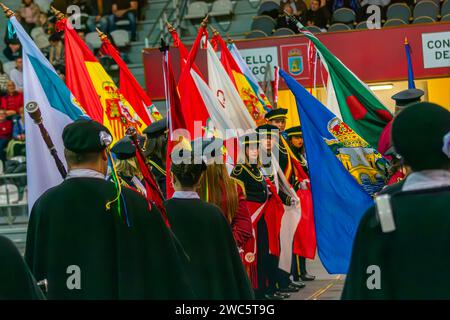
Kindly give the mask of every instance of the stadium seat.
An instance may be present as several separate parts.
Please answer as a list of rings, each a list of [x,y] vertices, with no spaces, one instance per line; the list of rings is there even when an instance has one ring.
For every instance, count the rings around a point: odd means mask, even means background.
[[[315,26],[309,26],[305,28],[307,29],[311,32],[314,33],[321,33],[322,31],[319,27]]]
[[[418,18],[419,17],[429,17],[433,19],[434,20],[436,20],[439,12],[439,8],[434,2],[427,0],[417,3],[414,9],[413,15],[414,19]]]
[[[351,30],[353,29],[349,26],[345,24],[341,23],[335,23],[328,28],[328,32],[345,31]]]
[[[437,21],[432,18],[428,16],[421,16],[423,17],[418,17],[413,20],[413,24],[431,23],[433,23]]]
[[[17,203],[19,200],[19,196],[18,187],[14,184],[5,184],[0,186],[0,204],[3,205],[7,205],[13,203]]]
[[[111,37],[113,40],[116,47],[121,48],[128,46],[130,43],[130,37],[128,32],[124,30],[116,30],[110,33]]]
[[[399,26],[408,24],[408,23],[400,19],[389,19],[384,23],[383,27],[388,27]]]
[[[267,35],[271,35],[276,24],[276,21],[272,18],[268,16],[256,16],[258,17],[254,17],[253,24],[252,22],[251,30],[258,30],[262,31]]]
[[[3,65],[4,72],[9,75],[10,75],[10,73],[16,66],[16,65],[15,61],[11,61],[7,62],[4,62]]]
[[[101,47],[102,43],[99,37],[97,32],[89,32],[91,33],[87,33],[85,37],[86,41],[86,42],[90,44],[94,50],[98,49]]]
[[[233,12],[233,5],[231,1],[229,0],[216,0],[213,4],[212,8],[209,14],[211,16],[224,16],[231,15]]]
[[[409,23],[411,16],[411,11],[409,7],[404,3],[394,3],[388,7],[386,16],[388,21],[389,20],[394,19],[399,19],[405,22],[405,23]]]
[[[441,18],[441,21],[450,21],[450,14],[448,14],[444,16]]]
[[[335,23],[343,23],[347,24],[352,23],[355,21],[355,12],[352,10],[348,8],[342,8],[335,10],[332,17],[332,21]]]
[[[418,2],[427,1],[431,1],[435,3],[439,8],[440,4],[440,1],[442,0],[416,0],[416,4],[420,3]]]
[[[131,23],[127,20],[117,20],[115,24],[117,28],[128,28],[130,24]]]
[[[364,29],[368,29],[367,25],[367,21],[362,21],[358,23],[355,27],[355,29],[361,30]]]
[[[269,36],[266,33],[260,30],[254,30],[252,31],[246,35],[246,39],[263,38]]]
[[[257,15],[267,15],[273,18],[276,18],[278,15],[280,9],[279,2],[278,0],[278,4],[276,1],[268,0],[263,0],[260,5],[258,11]]]
[[[443,4],[442,6],[440,15],[443,17],[449,14],[450,14],[450,0],[446,0]]]
[[[38,5],[40,9],[41,12],[48,12],[50,10],[50,6],[53,1],[51,0],[34,0],[34,3]]]
[[[184,16],[185,19],[201,19],[205,17],[208,14],[209,10],[208,5],[206,2],[202,1],[197,1],[190,3],[188,6],[188,11],[187,15]]]
[[[295,32],[292,30],[288,28],[279,28],[274,32],[272,36],[282,36],[295,35]]]

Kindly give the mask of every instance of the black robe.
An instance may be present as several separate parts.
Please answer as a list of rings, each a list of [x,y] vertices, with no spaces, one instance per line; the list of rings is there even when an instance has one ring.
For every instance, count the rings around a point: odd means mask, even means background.
[[[0,236],[0,300],[35,300],[46,299],[37,284],[37,283],[16,247],[7,237]]]
[[[201,299],[253,299],[253,291],[243,266],[229,225],[220,209],[216,206],[205,202],[199,199],[173,199],[165,201],[168,219],[174,233],[181,243],[190,259],[187,270],[196,296]]]
[[[33,207],[29,223],[25,258],[32,272],[38,281],[44,279],[48,280],[48,299],[184,299],[193,298],[193,293],[183,269],[186,261],[181,259],[173,238],[155,205],[150,209],[146,200],[139,194],[127,188],[123,188],[123,198],[121,199],[122,217],[118,216],[117,203],[112,205],[109,211],[105,208],[106,203],[115,198],[116,190],[111,182],[95,178],[72,178],[49,190],[39,198]],[[75,273],[67,273],[68,266],[78,266],[81,273],[81,289],[69,289],[66,283],[74,279],[67,279]],[[130,225],[125,222],[125,205]]]
[[[342,296],[342,299],[450,299],[450,194],[450,187],[436,189],[401,192],[394,193],[390,198],[396,229],[389,233],[382,233],[378,220],[374,206],[362,217],[354,243],[351,262]],[[372,286],[377,283],[375,277],[369,278],[377,273],[369,266],[379,267],[379,279],[380,289],[368,289],[367,282]],[[426,274],[426,280],[421,279],[422,274]]]

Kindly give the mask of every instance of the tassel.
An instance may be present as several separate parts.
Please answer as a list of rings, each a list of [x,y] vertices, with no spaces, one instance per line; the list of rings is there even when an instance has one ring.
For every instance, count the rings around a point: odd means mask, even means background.
[[[16,32],[10,20],[8,20],[7,30],[8,34],[8,37],[7,35],[8,40],[11,40],[15,38]]]

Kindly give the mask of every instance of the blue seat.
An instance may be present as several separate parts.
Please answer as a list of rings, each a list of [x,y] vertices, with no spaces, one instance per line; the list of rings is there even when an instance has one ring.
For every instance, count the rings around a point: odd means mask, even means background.
[[[403,3],[394,3],[388,7],[386,16],[387,20],[395,19],[399,19],[405,22],[405,23],[409,23],[411,16],[411,11],[409,7],[405,4]]]
[[[341,23],[335,23],[328,28],[328,32],[346,31],[352,30],[353,29],[349,26],[345,24]]]
[[[251,30],[258,30],[263,31],[267,35],[271,35],[276,25],[276,21],[272,17],[262,15],[264,16],[258,16],[254,17],[253,24],[252,22]]]
[[[433,19],[434,20],[436,20],[439,12],[439,7],[432,1],[428,0],[424,0],[416,4],[413,14],[414,19],[418,18],[419,17],[429,17]]]

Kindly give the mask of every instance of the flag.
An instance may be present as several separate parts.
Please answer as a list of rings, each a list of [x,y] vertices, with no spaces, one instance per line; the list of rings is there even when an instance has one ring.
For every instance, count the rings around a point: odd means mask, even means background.
[[[272,109],[264,93],[260,88],[258,82],[254,83],[244,74],[238,63],[229,50],[222,38],[216,33],[213,38],[213,40],[221,50],[221,62],[223,66],[238,92],[248,111],[257,125],[265,124],[264,116],[267,108]],[[236,48],[237,55],[240,56]],[[244,66],[248,69],[244,61]],[[254,77],[250,71],[251,76]]]
[[[296,21],[299,29],[309,40],[313,42],[328,72],[340,111],[343,121],[351,127],[356,133],[373,146],[377,146],[380,134],[389,121],[392,120],[392,115],[388,109],[382,104],[368,87],[319,41],[319,39],[305,28],[300,22]]]
[[[185,129],[189,132],[190,140],[192,140],[199,137],[208,136],[214,132],[214,128],[211,120],[202,98],[195,84],[191,74],[191,70],[198,52],[202,38],[207,33],[206,28],[206,23],[204,20],[199,30],[197,36],[189,54],[188,58],[182,70],[178,84],[178,90],[180,99],[183,105],[178,112],[178,116],[182,117],[186,126]]]
[[[328,272],[334,274],[346,274],[348,269],[354,236],[363,213],[374,203],[371,197],[350,173],[350,171],[359,169],[359,163],[353,163],[351,157],[352,145],[359,146],[362,142],[357,135],[284,71],[280,70],[281,75],[296,98],[297,107],[302,125],[303,136],[309,168],[314,211],[314,219],[319,257]],[[341,158],[335,155],[331,147],[340,149]],[[367,155],[367,161],[373,161],[370,155]],[[346,154],[347,150],[350,155]]]
[[[127,127],[134,126],[139,133],[145,128],[145,123],[119,91],[116,85],[80,37],[67,19],[64,18],[58,22],[56,28],[65,31],[66,84],[77,99],[85,108],[87,114],[93,119],[101,123],[108,128],[116,141],[124,136]]]
[[[41,111],[43,122],[54,144],[60,158],[65,165],[64,152],[62,137],[62,132],[65,126],[79,118],[86,115],[72,94],[57,74],[53,67],[41,52],[14,16],[9,19],[22,45],[23,61],[24,95],[24,105],[32,101],[37,102]],[[62,182],[62,178],[37,126],[27,113],[25,119],[27,164],[28,190],[28,202],[30,211],[35,202],[46,190],[57,185]]]
[[[411,48],[406,37],[405,38],[405,42],[404,44],[407,61],[408,75],[408,89],[415,89],[414,74],[412,65],[411,52]]]
[[[129,69],[117,50],[103,33],[101,33],[100,37],[102,41],[102,45],[100,49],[103,54],[111,56],[118,66],[120,71],[119,80],[119,91],[130,104],[145,124],[148,125],[152,122],[162,119],[162,117],[150,98],[142,88]]]

